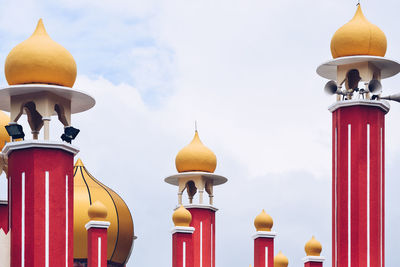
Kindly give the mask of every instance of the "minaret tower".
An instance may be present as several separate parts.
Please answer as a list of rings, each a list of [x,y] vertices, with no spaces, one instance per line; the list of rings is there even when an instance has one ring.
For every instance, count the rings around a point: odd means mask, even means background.
[[[1,152],[8,158],[8,179],[11,244],[10,266],[15,267],[29,266],[34,267],[41,267],[60,266],[73,267],[73,159],[78,149],[70,144],[80,130],[71,127],[71,114],[85,111],[94,106],[95,100],[87,94],[72,88],[76,77],[76,64],[71,54],[63,47],[51,39],[45,30],[42,20],[40,20],[33,35],[12,49],[6,60],[5,67],[5,73],[9,86],[0,90],[0,109],[10,112],[11,123],[6,128],[13,141],[7,143]],[[56,115],[65,131],[60,140],[50,140],[50,119]],[[32,133],[32,140],[23,140],[25,136],[21,125],[17,124],[25,113]]]
[[[213,204],[213,187],[227,182],[227,178],[214,174],[216,168],[217,160],[215,154],[202,143],[196,129],[195,135],[191,143],[185,147],[177,154],[175,162],[179,173],[165,178],[165,182],[178,186],[178,205],[183,205],[182,195],[186,189],[190,203],[184,206],[192,215],[190,226],[194,228],[193,237],[193,267],[215,267],[215,213],[217,209]],[[208,204],[204,203],[204,191],[208,192],[209,200]],[[198,202],[194,204],[194,196],[198,191]]]
[[[392,77],[400,71],[400,65],[396,62],[385,58],[387,43],[385,35],[379,28],[368,21],[363,14],[359,4],[356,13],[352,20],[340,28],[334,35],[331,42],[331,51],[334,59],[318,67],[317,72],[320,76],[331,80],[325,87],[326,92],[336,95],[336,102],[328,108],[333,114],[332,133],[332,220],[332,249],[333,267],[384,267],[384,226],[385,222],[384,209],[384,195],[385,175],[384,164],[385,116],[389,111],[391,105],[380,96],[381,90],[381,79]]]

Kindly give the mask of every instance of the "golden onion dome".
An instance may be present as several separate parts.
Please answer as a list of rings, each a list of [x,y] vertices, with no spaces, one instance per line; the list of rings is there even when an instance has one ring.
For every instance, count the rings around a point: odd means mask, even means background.
[[[264,209],[263,209],[261,213],[258,215],[256,217],[254,221],[254,225],[257,231],[271,231],[271,230],[273,226],[273,220],[271,216],[266,213]]]
[[[287,267],[289,262],[287,257],[280,251],[274,258],[274,267]]]
[[[216,169],[217,161],[215,154],[201,142],[197,131],[196,129],[195,135],[191,143],[179,151],[176,157],[175,162],[176,167],[179,173],[183,172],[194,171],[200,171],[213,173]]]
[[[364,15],[361,9],[361,5],[359,5],[353,19],[337,30],[331,41],[331,51],[333,58],[343,57],[347,56],[364,55],[377,56],[384,57],[387,49],[387,40],[383,31],[378,27],[367,20]]]
[[[129,258],[134,238],[134,230],[132,217],[128,207],[119,195],[109,188],[101,183],[90,174],[79,158],[74,167],[74,259],[78,261],[87,261],[87,232],[84,224],[90,221],[88,210],[90,206],[99,206],[95,203],[99,201],[107,208],[107,216],[101,220],[110,222],[107,234],[108,238],[107,245],[107,260],[114,263],[124,265]]]
[[[189,210],[187,210],[182,204],[179,208],[174,211],[172,218],[173,221],[175,226],[189,227],[192,220],[192,216]]]
[[[5,75],[9,85],[26,84],[38,83],[43,84],[51,84],[72,87],[75,81],[77,73],[77,67],[74,59],[68,50],[50,38],[45,29],[42,19],[40,19],[34,32],[29,38],[13,48],[6,58],[5,67]]]
[[[88,215],[91,221],[92,220],[97,220],[101,221],[107,218],[108,213],[107,209],[100,201],[96,201],[91,205],[89,206],[88,211]]]
[[[10,137],[7,132],[5,128],[5,126],[9,124],[10,120],[10,118],[7,114],[2,111],[0,111],[0,152],[8,141],[9,142],[11,141]]]
[[[317,241],[313,235],[312,237],[305,245],[305,251],[307,256],[319,256],[321,255],[322,247],[321,243],[318,240]]]

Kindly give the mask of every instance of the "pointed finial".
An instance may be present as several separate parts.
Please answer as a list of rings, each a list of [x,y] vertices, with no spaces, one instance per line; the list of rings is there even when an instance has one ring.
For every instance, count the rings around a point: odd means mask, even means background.
[[[357,6],[361,5],[360,4],[360,0],[358,0]]]
[[[197,132],[197,120],[195,120],[195,132]]]
[[[80,166],[78,167],[83,167],[84,166],[83,163],[79,157],[75,164],[76,167]]]

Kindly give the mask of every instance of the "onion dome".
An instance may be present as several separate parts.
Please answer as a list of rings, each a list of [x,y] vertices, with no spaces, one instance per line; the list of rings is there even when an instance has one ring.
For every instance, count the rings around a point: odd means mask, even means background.
[[[40,19],[34,32],[29,38],[13,48],[6,58],[5,67],[5,75],[9,85],[28,84],[36,83],[45,84],[51,84],[69,87],[72,87],[76,79],[77,69],[75,61],[70,52],[50,38],[45,29],[42,19]]]
[[[256,217],[254,221],[254,225],[257,231],[271,231],[271,230],[273,226],[273,220],[271,216],[266,213],[264,209],[263,209],[261,213],[258,215]]]
[[[376,56],[385,57],[387,46],[387,40],[383,31],[375,25],[370,23],[365,17],[359,4],[357,10],[352,20],[337,30],[331,41],[331,51],[333,58],[348,56],[363,55]]]
[[[274,267],[287,267],[289,262],[287,257],[280,251],[274,258]]]
[[[101,221],[105,219],[107,217],[108,213],[107,209],[100,201],[96,201],[91,205],[90,206],[88,210],[88,215],[91,221],[92,220],[97,220]]]
[[[10,137],[7,132],[5,128],[5,126],[9,124],[11,118],[2,111],[0,111],[0,152],[7,142],[10,142]]]
[[[173,221],[175,226],[189,227],[192,220],[192,216],[189,210],[187,210],[182,204],[179,208],[174,211],[172,218]]]
[[[78,262],[86,262],[87,258],[87,232],[85,226],[91,219],[90,216],[98,217],[102,217],[102,220],[111,222],[107,232],[108,239],[107,244],[107,260],[117,266],[124,266],[129,258],[133,244],[134,236],[134,230],[132,217],[128,207],[119,195],[93,177],[88,171],[79,158],[74,167],[74,260]],[[100,202],[107,210],[106,216],[104,213],[97,202]]]
[[[305,251],[307,256],[320,256],[322,250],[322,246],[320,242],[318,240],[317,241],[313,235],[312,237],[305,245]]]
[[[180,150],[176,157],[175,161],[176,167],[179,173],[183,172],[196,171],[200,171],[213,173],[216,169],[217,161],[215,154],[201,142],[197,131],[196,129],[195,135],[192,141],[187,146]]]

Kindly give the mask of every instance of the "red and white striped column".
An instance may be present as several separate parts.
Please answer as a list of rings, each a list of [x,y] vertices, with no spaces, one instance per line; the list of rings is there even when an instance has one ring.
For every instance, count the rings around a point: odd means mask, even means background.
[[[110,222],[106,221],[106,218],[108,213],[106,208],[101,202],[97,201],[91,205],[88,210],[88,213],[90,220],[85,226],[87,230],[88,236],[88,267],[107,267],[107,230],[110,226]]]
[[[218,209],[213,206],[209,205],[198,205],[193,204],[185,206],[190,212],[192,216],[192,220],[190,226],[194,227],[195,231],[193,234],[193,245],[194,263],[194,267],[215,267],[215,214]]]
[[[263,210],[254,220],[254,225],[256,229],[256,233],[253,235],[254,243],[254,267],[274,267],[274,239],[277,233],[270,231],[272,230],[273,222],[272,217]]]
[[[384,153],[385,115],[389,110],[389,106],[386,102],[373,100],[353,100],[337,102],[329,109],[333,114],[333,195],[332,217],[333,219],[332,230],[333,267],[350,267],[354,266],[377,267],[384,267]]]
[[[323,263],[325,260],[325,258],[321,256],[322,246],[320,242],[316,240],[314,236],[306,243],[305,248],[306,256],[303,260],[304,264],[305,267],[323,267]]]
[[[61,266],[72,267],[73,263],[73,159],[78,150],[70,145],[58,142],[42,141],[23,141],[8,143],[2,151],[8,156],[9,205],[10,209],[11,251],[11,267],[40,267]]]

